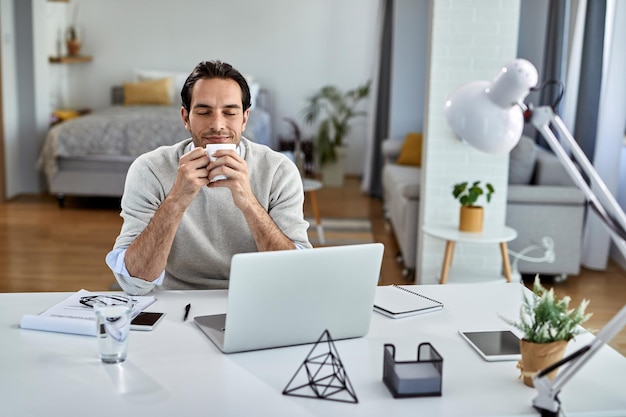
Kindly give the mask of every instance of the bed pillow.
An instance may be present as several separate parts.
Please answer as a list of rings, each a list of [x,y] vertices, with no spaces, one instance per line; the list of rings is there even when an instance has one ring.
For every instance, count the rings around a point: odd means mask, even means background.
[[[248,74],[244,75],[249,87],[251,98],[251,109],[255,108],[257,103],[256,103],[259,92],[261,87],[259,83],[256,83],[254,79],[255,78]]]
[[[167,105],[171,104],[170,89],[171,80],[168,78],[164,78],[159,80],[146,81],[134,83],[123,83],[124,95],[124,105],[154,104],[161,105]]]
[[[421,166],[422,152],[422,133],[410,132],[406,136],[401,149],[398,157],[396,163],[402,165],[409,165],[419,167]]]
[[[177,105],[181,104],[181,99],[180,94],[186,80],[190,73],[178,71],[159,70],[149,69],[134,69],[135,79],[138,82],[156,80],[167,78],[171,79],[170,86],[170,100],[171,104]],[[251,97],[251,108],[255,108],[257,105],[257,100],[261,87],[259,83],[255,82],[254,77],[248,74],[249,75],[244,75],[249,86]]]
[[[170,88],[169,92],[170,96],[170,103],[174,105],[181,105],[181,98],[180,94],[186,80],[190,73],[179,71],[156,70],[146,69],[134,69],[135,77],[135,81],[139,82],[146,81],[158,80],[166,78],[170,78]]]
[[[249,86],[251,97],[251,109],[255,108],[257,105],[257,99],[260,89],[260,84],[256,83],[250,83]]]

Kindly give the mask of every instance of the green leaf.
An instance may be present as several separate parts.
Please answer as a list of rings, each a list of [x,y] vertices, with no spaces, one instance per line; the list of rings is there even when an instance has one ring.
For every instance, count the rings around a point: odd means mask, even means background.
[[[584,299],[576,309],[569,309],[570,297],[566,296],[560,299],[555,297],[553,288],[548,290],[542,286],[537,275],[533,284],[533,296],[525,296],[520,311],[519,320],[515,322],[505,319],[506,322],[521,331],[526,341],[536,343],[548,343],[562,340],[567,341],[584,331],[580,326],[591,317],[591,313],[586,315],[585,311],[590,301]]]
[[[308,98],[308,103],[303,112],[304,124],[311,125],[319,123],[317,137],[315,141],[315,149],[321,165],[336,160],[336,147],[343,145],[344,140],[350,132],[350,123],[355,117],[366,116],[366,111],[356,111],[358,104],[369,95],[371,82],[368,81],[362,85],[343,93],[337,87],[330,85],[323,86],[316,94]]]
[[[495,192],[492,184],[488,183],[483,188],[480,184],[480,181],[474,181],[468,189],[468,182],[462,182],[454,185],[452,193],[454,198],[459,200],[462,205],[469,206],[475,205],[481,195],[485,195],[487,202],[491,202],[491,195]]]

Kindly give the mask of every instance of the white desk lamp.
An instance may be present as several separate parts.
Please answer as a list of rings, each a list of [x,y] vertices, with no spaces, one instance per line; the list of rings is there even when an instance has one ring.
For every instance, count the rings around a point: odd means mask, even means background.
[[[533,109],[525,105],[523,101],[538,81],[538,72],[531,62],[523,59],[516,59],[505,66],[492,82],[480,81],[468,83],[460,87],[447,98],[445,105],[445,117],[457,136],[478,149],[493,154],[504,154],[510,152],[520,139],[526,118],[537,128],[577,186],[582,190],[591,207],[599,216],[607,227],[613,241],[626,259],[626,215],[580,148],[558,115],[548,105]],[[602,345],[606,343],[626,325],[626,305],[618,313],[598,334],[593,342],[532,377],[539,395],[533,399],[533,406],[541,412],[542,416],[557,416],[560,411],[560,402],[557,397],[562,387],[591,357]],[[568,363],[567,367],[551,382],[546,376],[549,371]],[[550,127],[557,131],[572,157],[554,134]],[[581,171],[587,176],[591,185],[583,178]]]

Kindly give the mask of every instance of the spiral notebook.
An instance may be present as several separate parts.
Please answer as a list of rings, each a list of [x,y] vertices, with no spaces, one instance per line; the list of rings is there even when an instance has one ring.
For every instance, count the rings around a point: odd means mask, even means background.
[[[401,318],[421,314],[437,311],[443,309],[443,303],[403,287],[394,284],[392,285],[378,287],[374,302],[374,311],[392,318]]]

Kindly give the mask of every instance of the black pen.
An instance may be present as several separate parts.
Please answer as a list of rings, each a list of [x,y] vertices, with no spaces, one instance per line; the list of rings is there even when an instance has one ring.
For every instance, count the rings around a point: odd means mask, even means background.
[[[184,316],[183,321],[186,321],[188,317],[191,305],[192,304],[187,304],[185,307],[185,312]]]

